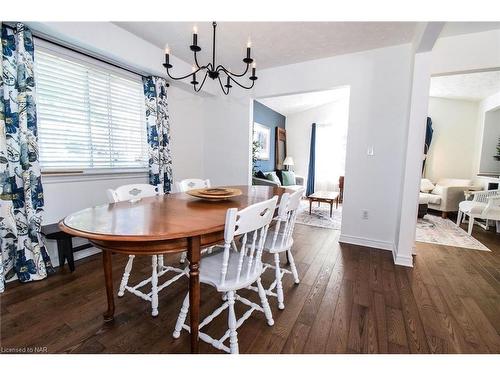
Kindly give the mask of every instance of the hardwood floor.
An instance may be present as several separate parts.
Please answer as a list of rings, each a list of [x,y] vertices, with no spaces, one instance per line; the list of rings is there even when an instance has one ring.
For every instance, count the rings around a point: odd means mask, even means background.
[[[240,353],[500,353],[500,235],[475,228],[474,235],[493,252],[487,252],[418,243],[414,269],[393,266],[391,252],[348,245],[338,245],[338,231],[297,225],[295,237],[294,253],[302,282],[295,286],[291,277],[284,277],[285,310],[279,312],[276,299],[270,299],[275,325],[269,328],[262,314],[255,312],[238,331]],[[77,262],[76,271],[72,274],[65,270],[45,280],[25,285],[16,282],[8,284],[6,292],[0,296],[0,346],[4,348],[23,347],[44,347],[51,353],[189,353],[189,335],[183,332],[177,341],[171,336],[179,309],[187,289],[187,279],[182,279],[160,294],[159,317],[151,318],[149,304],[127,292],[123,298],[116,298],[115,322],[105,324],[101,317],[106,305],[100,254]],[[212,287],[202,286],[202,317],[212,311],[222,300]],[[138,257],[131,276],[132,283],[150,273],[150,257]],[[224,313],[209,325],[208,330],[211,335],[223,336],[226,324]],[[127,257],[115,255],[113,271],[116,290]],[[219,353],[214,348],[202,342],[199,349],[205,353]],[[242,295],[258,300],[254,292],[246,291]],[[167,257],[167,262],[177,262],[180,256]],[[237,303],[237,315],[242,313],[242,305]],[[269,272],[264,278],[268,284],[272,276]]]

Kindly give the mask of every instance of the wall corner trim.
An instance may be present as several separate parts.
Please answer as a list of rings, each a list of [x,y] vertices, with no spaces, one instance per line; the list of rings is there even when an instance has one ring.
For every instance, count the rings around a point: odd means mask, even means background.
[[[413,258],[410,254],[410,256],[406,256],[398,255],[394,252],[393,251],[393,256],[395,265],[403,266],[413,268]]]
[[[371,239],[363,237],[353,236],[341,234],[339,238],[339,243],[344,243],[362,246],[391,251],[394,253],[395,246],[393,242]]]

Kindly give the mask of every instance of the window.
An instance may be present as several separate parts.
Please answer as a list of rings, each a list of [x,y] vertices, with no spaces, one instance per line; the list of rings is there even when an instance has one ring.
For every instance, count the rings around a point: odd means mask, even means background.
[[[147,164],[145,109],[143,90],[141,77],[71,51],[38,40],[35,52],[35,78],[36,82],[40,162],[43,170],[88,170],[118,168],[144,168]]]

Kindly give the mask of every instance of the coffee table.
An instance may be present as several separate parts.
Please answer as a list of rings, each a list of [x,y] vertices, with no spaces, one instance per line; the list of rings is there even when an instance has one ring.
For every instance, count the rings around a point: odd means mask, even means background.
[[[321,202],[328,203],[330,204],[330,217],[332,217],[332,213],[333,205],[334,201],[336,204],[336,208],[338,208],[339,198],[339,194],[338,192],[328,191],[318,191],[308,196],[310,206],[309,213],[310,215],[311,213],[312,207],[312,203],[314,202],[318,202],[318,206],[319,206]]]

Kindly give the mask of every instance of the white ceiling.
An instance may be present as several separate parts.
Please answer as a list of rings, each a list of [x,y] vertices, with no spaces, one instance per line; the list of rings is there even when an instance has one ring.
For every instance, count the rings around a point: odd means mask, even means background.
[[[242,60],[245,56],[246,44],[249,38],[252,42],[253,56],[257,63],[257,68],[266,68],[290,64],[315,59],[401,44],[411,42],[416,24],[412,22],[219,22],[217,28],[217,62],[237,71],[244,66]],[[198,27],[198,43],[203,49],[200,54],[200,63],[207,63],[211,60],[212,42],[212,22],[115,22],[121,27],[161,48],[168,44],[173,55],[191,64],[193,59],[189,46],[192,42],[192,30],[194,24]]]
[[[275,97],[260,99],[258,101],[270,108],[286,116],[296,113],[301,112],[333,102],[349,98],[349,87],[343,87],[343,88],[314,92],[297,94]]]
[[[431,78],[430,96],[454,99],[459,99],[475,101],[479,101],[500,91],[500,71],[491,71],[487,72],[482,72],[444,76],[434,77]]]
[[[500,29],[500,22],[447,22],[444,27],[439,37],[445,37],[464,34],[481,32],[488,31],[496,29]]]

